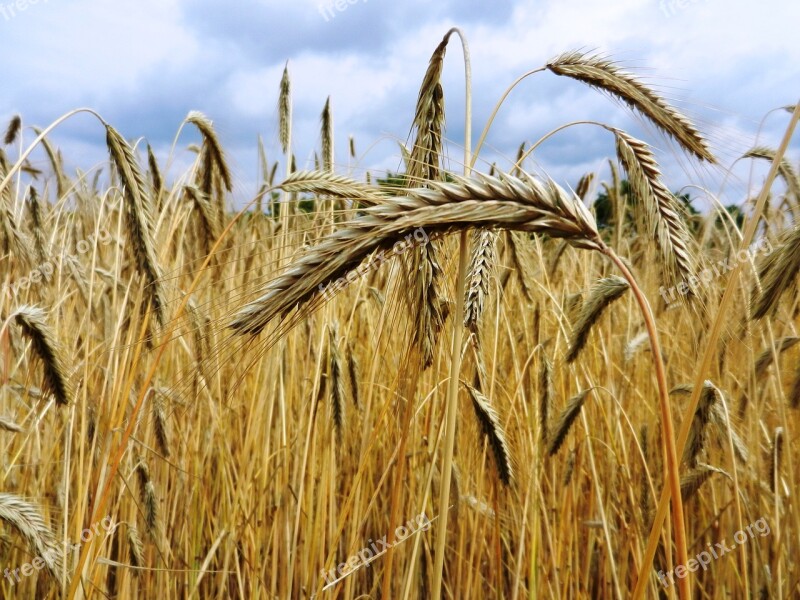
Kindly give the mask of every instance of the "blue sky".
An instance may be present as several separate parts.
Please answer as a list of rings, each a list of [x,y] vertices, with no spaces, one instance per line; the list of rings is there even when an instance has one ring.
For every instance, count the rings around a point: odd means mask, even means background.
[[[239,201],[257,190],[257,135],[264,137],[270,161],[279,158],[276,109],[280,74],[288,60],[293,84],[296,153],[299,166],[310,166],[320,142],[319,117],[328,94],[333,105],[338,169],[343,172],[398,170],[401,162],[397,142],[407,140],[418,88],[431,53],[450,26],[460,26],[468,37],[473,63],[475,140],[499,96],[516,77],[564,51],[578,48],[595,50],[620,62],[646,79],[698,123],[726,168],[755,143],[760,121],[772,109],[800,99],[800,47],[796,41],[800,3],[784,0],[757,4],[740,0],[631,0],[455,1],[322,0],[217,2],[205,0],[0,0],[0,49],[6,58],[0,97],[0,117],[5,121],[19,111],[26,125],[44,126],[72,108],[92,106],[130,139],[145,137],[165,162],[180,122],[190,110],[201,110],[213,120],[233,165]],[[545,73],[526,80],[507,100],[491,131],[481,160],[507,168],[521,142],[531,143],[558,125],[577,119],[599,120],[623,127],[654,145],[673,190],[689,182],[718,190],[725,173],[695,164],[623,107],[579,83]],[[565,184],[574,184],[585,171],[602,171],[614,148],[610,135],[587,126],[572,128],[543,145],[527,167],[544,171]],[[70,169],[90,169],[105,158],[103,130],[87,116],[81,116],[60,127],[54,137]],[[445,63],[444,82],[450,166],[459,170],[463,137],[463,68],[456,38],[452,40]],[[762,178],[766,168],[739,162],[724,184],[726,200],[739,203]],[[767,117],[758,140],[776,147],[790,115],[778,110]],[[189,131],[180,138],[171,172],[177,176],[193,157],[184,148],[195,139]],[[348,136],[355,136],[358,161],[348,159]],[[800,144],[794,143],[791,159],[800,160]]]

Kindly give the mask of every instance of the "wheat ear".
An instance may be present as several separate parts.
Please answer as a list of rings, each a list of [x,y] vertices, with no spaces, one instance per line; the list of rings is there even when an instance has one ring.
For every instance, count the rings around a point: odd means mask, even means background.
[[[751,315],[753,319],[759,319],[774,311],[783,294],[796,288],[797,273],[800,268],[800,226],[795,226],[781,236],[781,242],[777,248],[764,258],[758,267],[758,275],[761,286],[761,293],[753,292],[754,299],[751,309]]]
[[[56,340],[56,336],[46,320],[46,313],[39,307],[26,305],[16,309],[12,316],[26,337],[30,340],[33,351],[42,362],[44,371],[44,389],[51,393],[59,405],[65,406],[70,403],[72,393],[62,352]]]
[[[567,362],[571,363],[575,360],[585,345],[592,327],[599,319],[608,306],[623,295],[629,288],[628,282],[623,278],[616,276],[612,276],[600,280],[593,285],[589,292],[586,300],[583,304],[572,332],[569,350],[566,357]]]
[[[686,150],[698,158],[714,164],[715,160],[705,140],[688,118],[679,112],[652,89],[634,76],[620,69],[612,62],[595,55],[574,51],[563,54],[548,62],[547,68],[555,74],[570,77],[606,92],[642,114],[659,127],[662,131],[675,140]]]
[[[556,454],[562,445],[572,426],[578,417],[588,395],[592,390],[588,389],[581,392],[570,399],[551,430],[550,437],[550,442],[548,448],[548,455],[552,456]]]
[[[22,120],[20,114],[16,114],[10,120],[4,136],[3,141],[4,145],[9,145],[13,144],[16,140],[19,133],[21,129],[22,124]]]
[[[56,581],[60,581],[63,571],[63,554],[54,534],[45,523],[37,507],[16,495],[7,493],[0,493],[0,519],[18,531],[27,542],[33,554],[44,561],[48,572]]]
[[[488,399],[482,393],[472,386],[466,385],[471,399],[476,418],[483,434],[488,441],[494,457],[500,480],[505,485],[510,485],[513,475],[513,468],[508,443],[498,414]]]
[[[361,215],[328,236],[293,262],[284,273],[262,289],[261,296],[243,308],[234,318],[230,326],[241,333],[257,334],[275,317],[286,314],[296,306],[305,304],[315,297],[326,298],[329,284],[352,273],[372,252],[390,249],[400,237],[422,231],[426,236],[477,227],[495,227],[545,233],[553,237],[565,238],[577,247],[600,250],[606,247],[599,236],[593,218],[585,207],[552,182],[542,183],[532,178],[520,179],[507,176],[499,178],[482,175],[470,180],[454,176],[449,183],[433,182],[430,189],[407,190],[406,196],[394,198],[394,202],[365,209]]]

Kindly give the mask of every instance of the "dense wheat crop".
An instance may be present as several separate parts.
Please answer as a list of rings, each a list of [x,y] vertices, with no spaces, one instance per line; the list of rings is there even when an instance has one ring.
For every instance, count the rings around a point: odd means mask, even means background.
[[[69,114],[44,131],[15,118],[9,125],[0,159],[0,415],[3,597],[28,598],[432,598],[594,598],[791,598],[800,596],[800,510],[798,506],[800,417],[798,302],[800,179],[786,148],[755,147],[746,158],[775,164],[759,199],[737,198],[738,207],[691,213],[664,181],[650,146],[618,128],[596,123],[608,131],[610,171],[559,184],[526,170],[546,147],[521,148],[517,163],[481,168],[480,147],[467,148],[460,171],[445,170],[445,94],[439,78],[453,31],[448,33],[427,64],[400,175],[363,172],[352,139],[350,161],[334,156],[332,104],[324,103],[318,166],[310,171],[293,167],[291,72],[280,81],[280,161],[269,161],[260,147],[262,190],[245,207],[232,205],[234,186],[222,142],[208,116],[193,111],[179,127],[200,132],[191,169],[177,173],[143,141],[130,142],[96,114],[97,135],[108,143],[108,164],[69,174],[49,136]],[[647,120],[690,159],[720,169],[699,130],[651,89],[606,59],[572,51],[531,72],[600,89]]]

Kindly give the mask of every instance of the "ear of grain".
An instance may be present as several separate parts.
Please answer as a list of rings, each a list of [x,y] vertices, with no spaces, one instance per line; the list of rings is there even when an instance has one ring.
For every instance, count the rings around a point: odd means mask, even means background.
[[[343,370],[343,363],[339,343],[338,323],[332,323],[329,328],[329,363],[331,406],[334,424],[340,439],[343,434],[345,423],[345,407],[346,403],[345,378],[345,374]]]
[[[278,108],[279,118],[279,138],[282,150],[285,155],[289,152],[291,140],[292,114],[291,83],[287,64],[284,69],[280,85]]]
[[[16,140],[19,133],[21,129],[22,123],[21,116],[17,114],[12,117],[9,123],[5,133],[3,141],[5,145],[9,145],[13,144]]]
[[[147,144],[148,166],[154,193],[154,197],[159,198],[163,187],[163,181],[157,160],[150,144]]]
[[[713,426],[718,438],[718,442],[722,447],[727,448],[729,436],[732,443],[735,456],[743,463],[748,462],[749,452],[746,446],[726,416],[730,412],[723,409],[724,397],[720,394],[716,402],[713,403],[711,408],[710,421]]]
[[[719,473],[729,477],[725,471],[709,465],[699,464],[685,474],[681,478],[680,483],[681,495],[684,501],[687,501],[694,496],[703,484],[711,478],[712,474]]]
[[[153,390],[151,402],[153,421],[154,433],[158,448],[164,457],[170,457],[170,452],[169,434],[167,423],[166,412],[164,406],[163,395],[157,390]]]
[[[334,142],[333,119],[330,103],[330,96],[328,96],[321,117],[322,156],[322,171],[332,172],[334,167]]]
[[[664,185],[654,156],[647,145],[620,130],[613,129],[617,140],[617,156],[628,174],[631,189],[650,229],[650,234],[656,242],[670,285],[691,281],[695,273],[695,260],[690,249],[690,236],[674,196]]]
[[[138,576],[139,571],[138,567],[145,567],[144,554],[144,549],[142,541],[137,528],[131,525],[128,525],[127,530],[128,546],[129,544],[131,566],[135,567],[133,570],[134,576]]]
[[[764,258],[758,267],[758,275],[761,285],[761,292],[753,291],[754,300],[751,309],[751,315],[753,319],[760,319],[775,311],[781,297],[786,293],[796,289],[797,274],[800,269],[800,226],[795,226],[782,235],[781,242],[777,248]]]
[[[775,355],[779,355],[793,347],[800,341],[800,337],[789,336],[780,339],[776,343],[775,348],[768,348],[761,352],[754,363],[754,371],[757,378],[761,378],[765,374],[767,369],[773,362]]]
[[[359,395],[360,367],[359,362],[352,343],[348,345],[347,361],[349,380],[353,403],[355,407],[359,407]]]
[[[769,480],[769,484],[774,494],[778,495],[780,484],[780,470],[781,466],[784,440],[784,431],[782,427],[776,427],[773,433],[771,448]]]
[[[346,177],[327,172],[311,171],[298,171],[293,173],[280,184],[280,188],[287,192],[305,192],[356,200],[363,206],[369,206],[388,201],[388,197],[380,189]]]
[[[56,581],[60,581],[63,573],[63,554],[54,534],[45,523],[37,507],[16,495],[7,493],[0,493],[0,520],[15,529],[27,542],[33,555],[43,560],[48,572]]]
[[[779,164],[778,169],[778,174],[784,181],[790,194],[794,197],[795,202],[800,202],[800,178],[789,159],[784,157]],[[744,156],[746,158],[759,158],[773,163],[775,156],[775,151],[767,147],[759,146],[748,151]]]
[[[494,457],[500,481],[505,485],[510,485],[513,475],[513,469],[507,439],[498,414],[488,399],[474,387],[467,385],[476,418],[483,434],[488,441]]]
[[[146,291],[158,321],[162,326],[166,320],[166,305],[162,288],[160,269],[157,262],[153,236],[153,223],[148,198],[145,192],[145,184],[132,150],[122,136],[111,126],[107,125],[107,145],[113,163],[124,186],[125,214],[129,242],[133,248],[138,268],[146,283]]]
[[[571,398],[555,423],[551,430],[550,441],[548,448],[548,455],[552,456],[556,454],[565,440],[572,426],[579,415],[587,397],[592,390],[588,389],[583,391]]]
[[[240,333],[257,334],[275,317],[286,314],[295,307],[314,299],[324,302],[328,295],[326,286],[356,270],[362,262],[376,250],[389,250],[401,236],[423,229],[428,236],[473,227],[494,227],[546,233],[551,236],[565,238],[578,248],[597,249],[604,247],[591,216],[585,207],[552,182],[543,184],[531,178],[520,180],[506,176],[502,178],[481,177],[472,179],[454,177],[452,182],[431,184],[431,189],[409,190],[405,197],[397,197],[389,204],[366,208],[363,214],[329,235],[290,264],[286,271],[263,288],[261,296],[243,308],[229,325]]]
[[[464,326],[477,333],[479,320],[483,312],[486,299],[490,292],[491,277],[496,263],[496,246],[497,234],[493,231],[484,229],[473,232],[472,253],[467,276],[467,286],[464,315]]]
[[[539,394],[539,419],[542,443],[547,444],[549,440],[550,416],[552,412],[554,394],[552,380],[552,366],[547,356],[542,348],[539,349],[540,361],[540,365],[538,378]]]
[[[719,398],[721,394],[717,387],[709,380],[705,380],[699,404],[693,418],[688,439],[685,446],[681,461],[693,467],[697,465],[699,454],[706,447],[707,439],[707,426],[712,417],[712,408]],[[692,385],[683,385],[674,387],[670,393],[679,393],[690,394],[692,390]]]
[[[139,482],[140,499],[142,504],[148,534],[155,535],[157,526],[158,514],[158,507],[154,484],[150,476],[150,472],[146,463],[140,459],[136,467],[136,472]]]
[[[581,177],[575,190],[576,195],[583,200],[586,201],[593,182],[595,178],[595,173],[588,173]]]
[[[58,405],[65,406],[70,403],[72,395],[63,354],[56,340],[55,334],[47,322],[44,310],[38,307],[25,305],[16,309],[12,316],[24,335],[30,340],[32,350],[43,364],[44,376],[44,389],[52,394]]]
[[[562,54],[549,62],[546,67],[555,74],[572,78],[604,91],[645,116],[666,134],[674,139],[688,152],[700,159],[714,164],[715,160],[705,140],[688,118],[667,103],[661,96],[632,75],[621,70],[612,62],[599,57],[575,51]]]
[[[566,357],[567,362],[571,363],[576,359],[586,343],[591,329],[608,306],[623,295],[629,288],[627,281],[617,275],[599,280],[590,290],[588,296],[581,309],[573,328],[570,340],[570,347]]]
[[[533,271],[533,266],[535,259],[530,247],[531,243],[530,237],[526,234],[518,231],[509,231],[506,236],[507,246],[509,250],[512,261],[524,293],[530,302],[534,301],[533,285],[531,282],[536,278]]]

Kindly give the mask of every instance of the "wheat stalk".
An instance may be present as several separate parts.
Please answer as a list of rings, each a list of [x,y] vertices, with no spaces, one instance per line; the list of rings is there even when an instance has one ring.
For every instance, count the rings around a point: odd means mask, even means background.
[[[789,160],[784,157],[779,163],[778,170],[778,174],[784,181],[789,191],[799,203],[800,201],[800,177]],[[750,150],[744,154],[744,158],[754,158],[763,159],[772,162],[775,157],[775,150],[766,147],[758,146]]]

